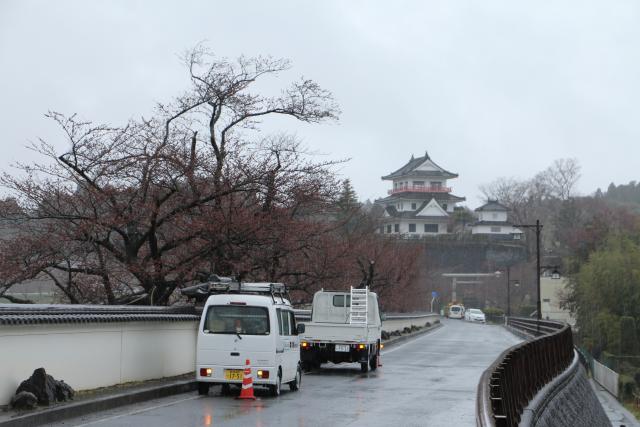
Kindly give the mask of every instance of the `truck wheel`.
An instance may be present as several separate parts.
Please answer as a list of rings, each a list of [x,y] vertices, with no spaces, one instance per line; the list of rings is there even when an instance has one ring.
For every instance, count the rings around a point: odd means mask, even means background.
[[[224,383],[221,387],[221,395],[223,396],[227,396],[231,394],[231,386],[228,384]]]
[[[205,382],[198,382],[198,394],[201,395],[208,395],[210,384]]]
[[[278,373],[277,380],[276,384],[270,386],[270,390],[272,397],[276,397],[280,396],[281,392],[281,381],[282,379],[280,371]]]
[[[302,370],[300,366],[298,366],[295,379],[291,382],[289,383],[289,387],[291,391],[297,391],[300,389],[302,380]]]
[[[368,362],[364,361],[366,362],[361,362],[361,372],[363,373],[367,373],[369,369],[369,362]]]
[[[370,358],[369,364],[371,371],[375,371],[377,368],[377,355],[374,354],[371,359]]]

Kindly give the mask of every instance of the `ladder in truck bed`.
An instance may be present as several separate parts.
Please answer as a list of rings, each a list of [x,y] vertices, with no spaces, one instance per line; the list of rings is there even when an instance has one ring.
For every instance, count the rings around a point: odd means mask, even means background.
[[[368,287],[361,289],[351,287],[350,294],[351,301],[350,304],[350,310],[349,323],[352,324],[366,325],[368,316]]]

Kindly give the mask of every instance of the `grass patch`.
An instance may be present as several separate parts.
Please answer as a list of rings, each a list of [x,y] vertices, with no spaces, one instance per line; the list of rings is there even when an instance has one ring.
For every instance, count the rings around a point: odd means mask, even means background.
[[[640,418],[640,408],[634,403],[636,402],[629,401],[627,402],[623,402],[623,406],[630,412],[634,415],[634,416],[638,421]]]

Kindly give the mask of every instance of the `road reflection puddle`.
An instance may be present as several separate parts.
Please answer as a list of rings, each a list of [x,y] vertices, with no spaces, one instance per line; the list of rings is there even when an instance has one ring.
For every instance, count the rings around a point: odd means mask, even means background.
[[[264,402],[259,399],[255,400],[242,400],[228,399],[222,398],[225,399],[224,404],[229,406],[223,408],[221,407],[217,407],[214,415],[213,411],[209,410],[203,415],[203,426],[210,426],[224,424],[225,421],[229,421],[241,416],[246,416],[252,414],[259,416],[266,408]],[[256,427],[263,427],[262,420],[256,420]],[[215,400],[210,402],[215,404]]]

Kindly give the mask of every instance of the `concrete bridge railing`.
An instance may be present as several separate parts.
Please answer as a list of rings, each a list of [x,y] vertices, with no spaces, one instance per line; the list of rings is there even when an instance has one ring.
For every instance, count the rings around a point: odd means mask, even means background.
[[[476,408],[476,419],[478,427],[487,427],[538,426],[542,427],[559,425],[568,426],[588,425],[593,426],[610,426],[608,420],[593,391],[588,384],[584,371],[578,361],[577,353],[574,351],[571,328],[566,323],[522,318],[508,318],[507,327],[526,340],[522,343],[505,350],[483,374],[478,385]],[[590,408],[580,411],[575,408]]]
[[[427,322],[433,323],[435,320],[440,318],[439,314],[431,312],[419,312],[415,313],[384,313],[384,319],[382,322],[382,328],[384,331],[391,332],[397,330],[402,330],[406,327],[417,326],[424,327]],[[297,321],[302,323],[311,321],[311,310],[294,310],[295,316]]]

